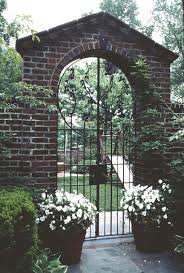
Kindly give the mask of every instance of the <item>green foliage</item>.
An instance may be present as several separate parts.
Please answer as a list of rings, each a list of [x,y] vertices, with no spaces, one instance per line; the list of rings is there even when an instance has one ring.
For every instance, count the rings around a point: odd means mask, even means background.
[[[1,189],[0,194],[0,208],[1,206],[0,215],[0,260],[1,268],[0,272],[23,273],[31,272],[32,259],[36,253],[37,249],[37,231],[35,222],[36,216],[36,210],[31,197],[30,193],[20,188],[10,188],[8,189]]]
[[[85,148],[85,157],[88,159],[87,151],[90,151],[90,157],[95,158],[96,156],[96,143],[97,141],[96,130],[94,130],[97,126],[97,64],[95,59],[88,63],[78,63],[67,70],[61,78],[59,93],[59,118],[59,129],[66,129],[65,135],[63,135],[63,131],[58,130],[58,142],[60,149],[66,149],[72,142],[72,146],[76,148]],[[132,138],[133,130],[132,108],[133,110],[132,99],[133,95],[128,82],[124,74],[114,65],[104,60],[101,60],[100,67],[100,97],[99,104],[100,112],[98,118],[101,128],[104,128],[104,134],[110,135],[112,129],[113,140],[119,148],[120,152],[124,147],[120,147],[123,135],[125,142],[129,143]],[[106,138],[105,143],[106,154],[111,151],[110,145],[110,138]],[[72,141],[70,135],[66,131],[72,127],[73,131],[72,136]]]
[[[184,254],[184,237],[182,236],[176,235],[176,238],[178,243],[175,249],[174,249],[176,252]]]
[[[183,149],[182,149],[176,153],[172,158],[170,162],[170,179],[171,181],[175,181],[175,185],[177,197],[180,200],[184,200],[184,183],[183,185],[184,177],[184,167],[183,169],[184,163],[184,156]],[[174,118],[175,119],[171,121],[171,123],[175,129],[175,131],[168,136],[168,147],[169,147],[171,151],[176,147],[180,147],[182,145],[184,138],[184,116],[178,115],[174,113],[173,114]]]
[[[72,115],[76,115],[77,122],[82,124],[87,121],[88,127],[94,128],[94,124],[96,123],[97,93],[96,89],[97,81],[96,79],[97,67],[96,61],[94,61],[89,64],[84,64],[82,68],[78,65],[71,68],[65,72],[61,79],[60,85],[59,96],[59,108],[61,115],[68,117]],[[100,88],[101,92],[100,105],[100,119],[101,125],[106,123],[110,124],[112,120],[117,119],[121,120],[124,116],[129,117],[131,116],[132,101],[131,98],[132,96],[130,87],[128,82],[124,74],[117,68],[112,74],[108,74],[106,68],[106,61],[101,62],[100,77]],[[124,102],[120,104],[120,100]]]
[[[50,258],[48,249],[44,249],[37,258],[36,262],[34,263],[32,269],[34,273],[66,273],[68,267],[61,264],[60,259],[60,255],[59,257],[55,256]]]
[[[132,66],[134,70],[133,75],[138,83],[140,85],[141,89],[138,95],[142,110],[140,118],[140,124],[139,126],[135,144],[139,152],[140,157],[143,162],[145,166],[148,166],[150,171],[154,173],[159,169],[162,169],[164,162],[163,157],[165,148],[164,131],[164,124],[160,121],[161,114],[160,110],[161,106],[161,98],[159,94],[155,90],[155,86],[150,83],[150,69],[144,58],[141,55],[134,63]],[[159,179],[160,173],[158,173],[157,181]]]
[[[138,19],[138,9],[136,1],[134,0],[126,1],[128,0],[102,0],[100,4],[100,8],[104,11],[109,13],[121,20],[125,21],[128,24],[133,27],[138,27],[140,26],[140,22]]]
[[[184,80],[184,47],[183,42],[184,36],[183,29],[182,6],[182,0],[154,0],[154,10],[153,14],[154,18],[154,23],[156,27],[160,33],[160,35],[163,39],[163,44],[171,50],[176,51],[180,56],[174,63],[171,70],[172,74],[171,73],[173,97],[177,99],[178,98],[183,98],[184,94],[183,88]]]
[[[37,106],[41,106],[46,105],[44,98],[49,96],[53,93],[49,90],[40,86],[33,85],[25,83],[26,82],[21,82],[22,72],[22,60],[20,55],[12,48],[6,46],[5,42],[1,38],[0,43],[0,64],[1,62],[0,71],[0,110],[4,110],[4,111],[17,108],[24,105],[29,108]]]
[[[0,3],[0,38],[3,38],[8,46],[9,42],[10,44],[10,39],[13,38],[17,39],[20,35],[20,34],[25,32],[26,31],[31,31],[31,33],[35,33],[34,32],[31,28],[32,22],[31,17],[28,15],[18,15],[10,22],[7,21],[4,16],[3,13],[7,8],[7,0],[1,0]]]

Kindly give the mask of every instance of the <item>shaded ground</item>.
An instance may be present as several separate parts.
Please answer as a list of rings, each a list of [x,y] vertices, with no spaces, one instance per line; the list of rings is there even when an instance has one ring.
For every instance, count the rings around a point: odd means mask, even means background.
[[[88,241],[84,242],[83,251],[80,263],[77,265],[69,267],[69,273],[130,273],[184,273],[184,258],[182,258],[167,252],[147,254],[136,251],[132,236],[126,238],[112,239],[108,239]]]

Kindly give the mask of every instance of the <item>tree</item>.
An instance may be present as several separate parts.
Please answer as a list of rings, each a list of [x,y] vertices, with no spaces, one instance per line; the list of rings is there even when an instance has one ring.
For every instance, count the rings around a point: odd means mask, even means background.
[[[96,133],[97,121],[98,120],[100,124],[100,134],[112,135],[113,141],[114,143],[113,148],[111,146],[112,139],[109,138],[105,140],[106,144],[106,151],[110,153],[112,149],[114,153],[122,152],[123,149],[128,149],[128,146],[124,148],[121,140],[123,134],[124,142],[129,143],[130,139],[133,140],[132,133],[133,135],[132,120],[133,122],[132,114],[133,110],[132,103],[132,93],[128,82],[124,74],[118,68],[114,66],[110,68],[106,60],[100,61],[100,83],[99,114],[97,117],[97,106],[98,102],[97,97],[97,62],[95,61],[89,62],[81,65],[81,63],[74,65],[64,73],[61,78],[58,95],[59,99],[58,105],[60,116],[59,129],[58,140],[59,146],[63,149],[69,144],[75,146],[83,145],[85,142],[85,147],[91,149],[92,154],[95,155],[95,151],[97,147],[96,141],[97,137]],[[98,140],[102,148],[102,137]],[[67,144],[65,139],[72,139],[72,142],[67,140]],[[71,129],[69,136],[67,134],[69,129]]]
[[[176,60],[172,66],[171,75],[173,96],[176,98],[184,98],[184,17],[183,13],[184,7],[184,0],[169,0],[171,1],[166,0],[158,1],[160,0],[155,0],[154,5],[154,12],[153,12],[155,24],[160,33],[163,38],[163,44],[171,50],[175,51],[179,54],[179,58]]]
[[[100,4],[100,8],[104,11],[114,16],[123,21],[132,27],[137,29],[142,32],[146,35],[150,37],[152,36],[154,29],[154,25],[149,23],[146,25],[142,25],[142,24],[138,17],[139,13],[137,4],[136,0],[102,0]]]
[[[137,4],[135,0],[128,0],[130,1],[124,0],[102,0],[102,1],[100,4],[100,8],[104,11],[109,13],[121,20],[125,22],[131,26],[135,28],[140,26],[141,24],[141,23],[138,19],[138,9]]]

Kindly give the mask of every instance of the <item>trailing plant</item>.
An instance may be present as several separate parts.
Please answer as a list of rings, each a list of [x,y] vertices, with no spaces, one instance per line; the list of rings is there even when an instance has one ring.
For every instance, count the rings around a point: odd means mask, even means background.
[[[138,152],[139,158],[143,163],[149,170],[151,174],[154,174],[155,182],[159,177],[163,177],[163,173],[165,161],[164,157],[166,145],[166,139],[164,135],[164,125],[161,119],[161,105],[162,103],[160,94],[157,91],[155,86],[151,83],[150,68],[145,59],[141,55],[137,60],[136,58],[132,67],[134,71],[133,74],[134,80],[140,88],[140,92],[136,95],[140,105],[139,121],[137,124],[137,136],[135,140],[135,145]]]
[[[33,264],[32,269],[34,273],[66,273],[68,268],[67,266],[63,265],[62,264],[60,261],[60,256],[49,256],[49,251],[48,249],[44,249],[39,255],[36,260]]]

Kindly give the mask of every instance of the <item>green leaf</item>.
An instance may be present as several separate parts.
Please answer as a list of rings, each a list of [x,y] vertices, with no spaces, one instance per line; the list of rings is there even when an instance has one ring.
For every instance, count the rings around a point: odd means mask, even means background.
[[[178,244],[176,248],[175,249],[176,252],[180,253],[184,253],[184,244]]]
[[[34,263],[32,267],[33,272],[36,273],[44,273],[40,267],[36,264]]]
[[[68,268],[67,266],[58,266],[57,268],[52,270],[52,273],[66,273]]]

